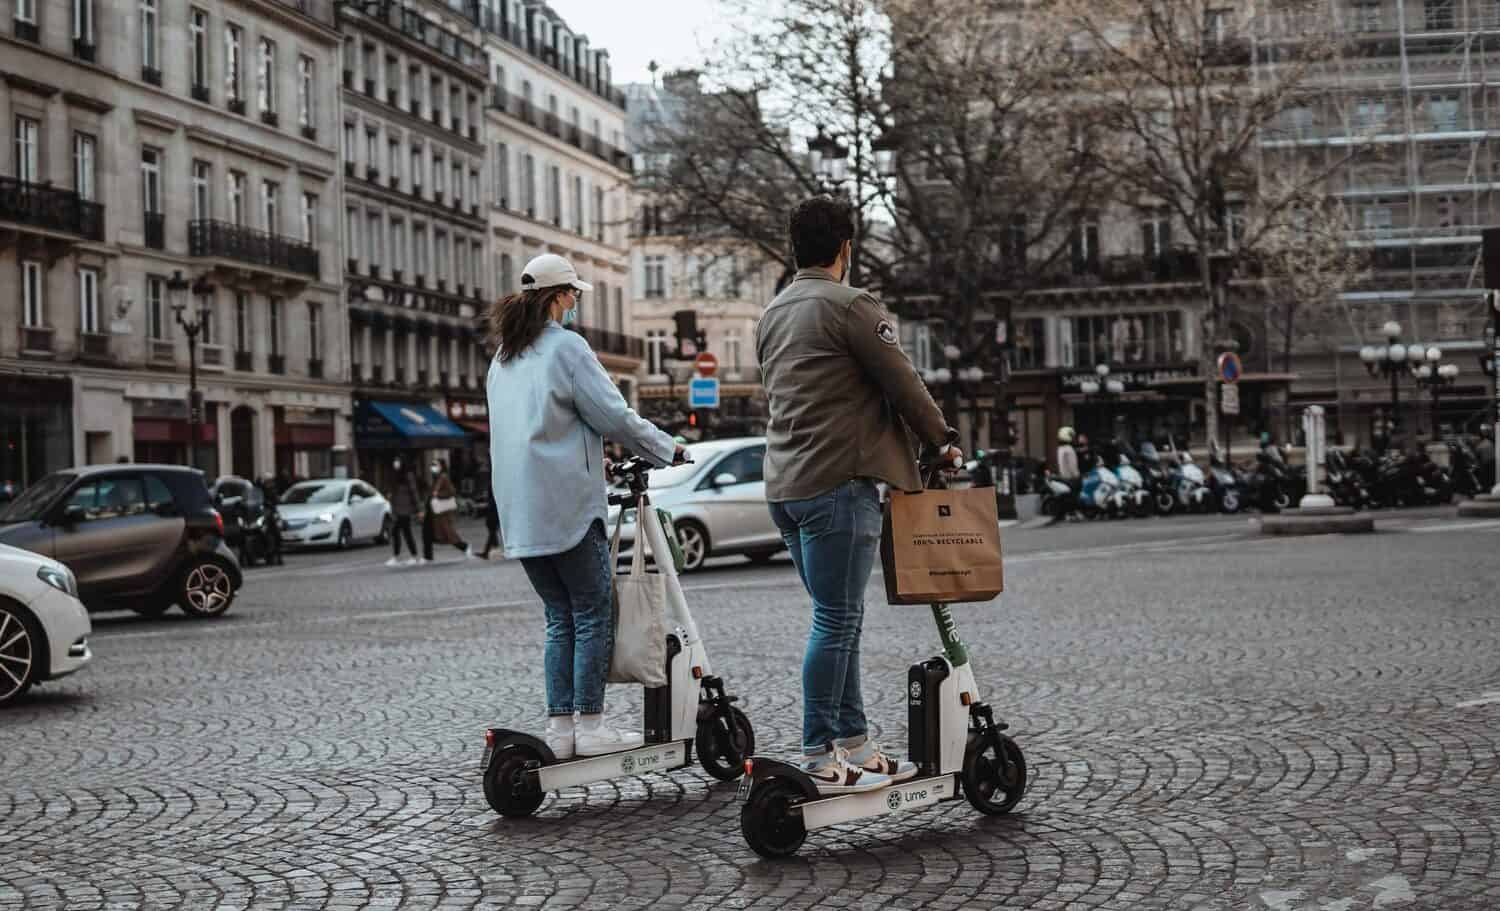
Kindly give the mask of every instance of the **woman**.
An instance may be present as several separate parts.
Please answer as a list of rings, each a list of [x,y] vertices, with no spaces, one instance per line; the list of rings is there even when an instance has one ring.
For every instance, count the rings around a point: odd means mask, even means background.
[[[522,274],[522,292],[497,302],[490,314],[490,343],[497,353],[488,371],[487,388],[491,426],[492,489],[507,557],[518,558],[545,607],[546,637],[544,661],[549,719],[544,739],[558,759],[597,755],[639,746],[641,734],[616,730],[602,723],[604,684],[613,644],[611,597],[613,571],[604,522],[607,510],[602,436],[620,441],[659,467],[672,463],[681,451],[671,438],[632,411],[582,336],[563,328],[574,323],[582,293],[591,290],[565,258],[547,253],[528,262]]]
[[[472,549],[459,535],[455,527],[456,505],[456,491],[449,477],[446,463],[439,460],[433,462],[430,467],[433,482],[426,504],[423,525],[423,558],[425,562],[433,562],[433,541],[451,545],[464,553],[466,557],[475,557]]]
[[[499,519],[495,499],[489,492],[493,486],[491,473],[486,471],[484,475],[485,507],[485,513],[484,517],[487,534],[485,544],[478,556],[482,559],[489,559],[492,551],[501,547],[498,531],[499,527]]]
[[[417,561],[417,548],[413,537],[412,520],[422,512],[423,497],[414,472],[399,457],[393,460],[392,466],[395,477],[394,486],[388,498],[391,505],[394,521],[391,533],[393,555],[384,565],[391,567],[416,565]],[[409,555],[405,561],[401,560],[403,535]]]

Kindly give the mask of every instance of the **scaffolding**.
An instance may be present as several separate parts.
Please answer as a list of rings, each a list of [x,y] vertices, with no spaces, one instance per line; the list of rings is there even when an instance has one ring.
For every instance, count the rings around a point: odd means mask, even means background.
[[[1263,152],[1292,148],[1320,159],[1331,176],[1329,190],[1346,209],[1352,229],[1349,244],[1369,251],[1372,274],[1343,295],[1356,317],[1355,334],[1365,334],[1392,317],[1403,323],[1413,338],[1459,346],[1481,340],[1485,316],[1481,299],[1480,230],[1496,222],[1497,162],[1490,132],[1500,127],[1500,4],[1493,0],[1330,0],[1328,12],[1315,19],[1268,15],[1258,40],[1283,45],[1330,32],[1338,50],[1315,83],[1317,101],[1287,112],[1262,138]],[[1276,66],[1256,54],[1255,67]]]

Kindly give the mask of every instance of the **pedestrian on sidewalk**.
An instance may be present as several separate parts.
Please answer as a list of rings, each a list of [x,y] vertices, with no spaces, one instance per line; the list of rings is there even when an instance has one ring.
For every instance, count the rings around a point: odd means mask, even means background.
[[[764,476],[770,511],[812,602],[810,630],[802,664],[802,766],[823,794],[865,791],[915,776],[916,765],[887,756],[871,736],[862,698],[860,655],[865,592],[880,542],[882,518],[878,481],[908,492],[924,487],[910,436],[940,449],[950,468],[962,464],[962,452],[946,442],[948,424],[901,346],[894,320],[872,294],[846,284],[857,215],[847,200],[820,194],[799,204],[790,216],[791,244],[798,272],[764,312],[756,330],[756,348],[770,408]]]
[[[398,457],[392,463],[395,479],[394,487],[388,496],[391,506],[394,522],[391,534],[392,556],[384,565],[391,567],[415,565],[418,561],[417,548],[414,540],[412,524],[413,518],[422,513],[421,505],[424,500],[415,472]],[[403,535],[409,556],[403,561],[401,557]]]
[[[491,307],[489,341],[497,354],[488,369],[487,386],[491,431],[492,492],[507,557],[519,559],[546,612],[544,663],[548,720],[544,740],[558,759],[602,754],[641,745],[640,733],[617,730],[603,723],[605,682],[614,636],[611,600],[614,573],[605,528],[607,490],[603,467],[603,435],[620,441],[658,467],[673,463],[683,450],[667,435],[632,410],[582,335],[564,328],[573,324],[582,295],[591,289],[564,257],[546,253],[525,264],[520,290]]]
[[[470,546],[458,534],[455,523],[457,511],[456,491],[449,476],[446,463],[438,459],[429,466],[433,484],[426,501],[425,516],[423,522],[423,562],[433,562],[433,542],[451,545],[470,558],[476,556]]]

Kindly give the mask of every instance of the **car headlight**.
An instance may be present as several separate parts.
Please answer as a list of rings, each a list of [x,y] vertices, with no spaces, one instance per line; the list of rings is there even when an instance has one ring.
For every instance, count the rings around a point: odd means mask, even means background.
[[[334,520],[334,515],[330,512],[321,512],[316,517],[316,521],[320,523],[332,523]]]
[[[38,569],[37,574],[39,579],[57,590],[76,598],[78,594],[76,579],[70,570],[65,567],[43,566]]]

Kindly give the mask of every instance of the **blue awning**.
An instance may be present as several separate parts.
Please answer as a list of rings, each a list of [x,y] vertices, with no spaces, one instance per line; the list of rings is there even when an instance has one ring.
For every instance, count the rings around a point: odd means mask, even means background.
[[[392,401],[363,400],[356,411],[356,446],[363,448],[449,448],[464,445],[471,435],[430,405],[419,403]]]

